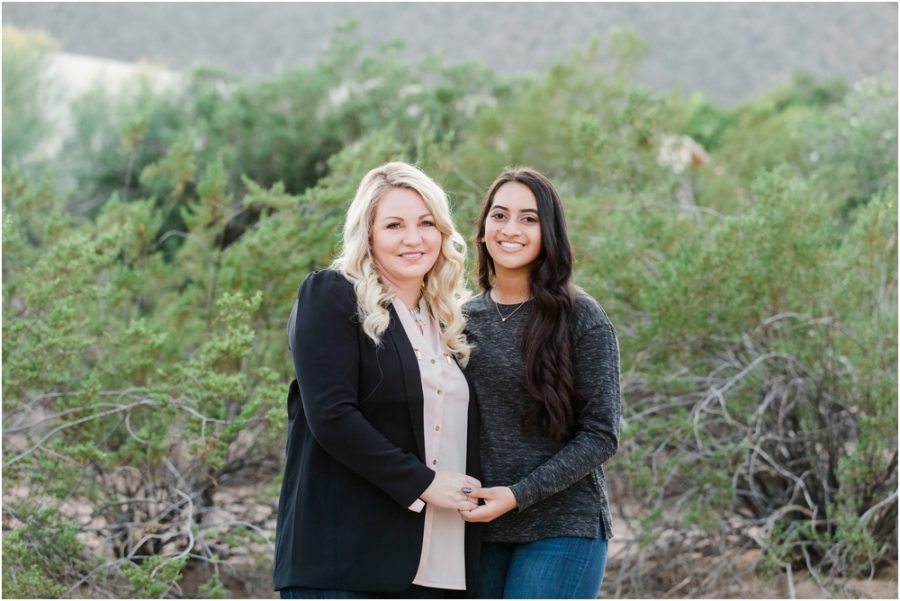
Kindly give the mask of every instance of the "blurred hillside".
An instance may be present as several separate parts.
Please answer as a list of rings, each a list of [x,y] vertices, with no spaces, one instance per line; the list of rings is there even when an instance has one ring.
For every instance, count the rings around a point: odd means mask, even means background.
[[[698,91],[717,101],[729,104],[746,100],[788,81],[793,70],[804,70],[818,77],[843,77],[852,82],[866,75],[897,72],[897,3],[259,3],[6,3],[3,7],[3,24],[43,29],[61,41],[63,51],[125,61],[151,60],[173,69],[181,69],[209,61],[258,78],[297,65],[312,66],[338,24],[351,18],[359,22],[359,33],[369,41],[369,48],[398,36],[407,42],[401,56],[414,61],[430,53],[440,53],[449,61],[476,60],[502,73],[540,72],[611,27],[632,27],[653,49],[636,73],[636,79],[661,92],[677,87],[685,91]]]

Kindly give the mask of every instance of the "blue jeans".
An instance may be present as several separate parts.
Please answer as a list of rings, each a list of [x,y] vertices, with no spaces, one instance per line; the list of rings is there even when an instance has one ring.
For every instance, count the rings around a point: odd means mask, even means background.
[[[465,591],[453,591],[424,587],[413,584],[405,590],[398,593],[379,593],[321,589],[305,587],[289,587],[279,590],[281,599],[442,599],[462,596]]]
[[[599,536],[595,539],[572,537],[549,538],[527,543],[484,543],[481,551],[480,574],[477,597],[484,599],[520,599],[531,598],[554,599],[594,599],[598,596],[604,575],[607,555],[607,542],[604,538],[601,524]]]

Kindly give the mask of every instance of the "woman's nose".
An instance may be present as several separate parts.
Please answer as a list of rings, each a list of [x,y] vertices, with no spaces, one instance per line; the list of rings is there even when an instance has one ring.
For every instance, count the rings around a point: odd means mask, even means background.
[[[404,241],[407,245],[412,245],[416,244],[422,239],[417,227],[412,227],[410,228],[406,228],[405,232]]]
[[[513,220],[510,220],[503,224],[501,229],[501,233],[508,236],[514,236],[520,234],[520,228],[517,222]]]

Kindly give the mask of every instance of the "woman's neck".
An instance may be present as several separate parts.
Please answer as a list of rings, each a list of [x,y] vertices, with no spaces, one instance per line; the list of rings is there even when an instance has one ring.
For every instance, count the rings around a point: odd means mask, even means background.
[[[523,302],[531,298],[530,283],[530,277],[528,272],[521,272],[505,273],[498,271],[495,275],[495,281],[491,293],[492,298],[498,303],[503,304],[515,304]]]
[[[395,291],[396,295],[407,308],[412,309],[418,306],[421,298],[423,282],[417,282],[405,283],[402,285],[398,285],[384,278],[385,283]]]

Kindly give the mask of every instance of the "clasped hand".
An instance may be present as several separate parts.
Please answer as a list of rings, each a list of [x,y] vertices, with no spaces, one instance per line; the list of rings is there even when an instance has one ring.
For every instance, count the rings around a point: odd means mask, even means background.
[[[419,496],[425,503],[440,507],[462,511],[477,508],[478,502],[473,493],[480,490],[481,484],[477,479],[460,473],[447,471],[437,471],[433,483]],[[463,489],[474,491],[468,494]]]
[[[468,475],[447,471],[438,471],[430,486],[422,493],[421,499],[427,503],[441,508],[457,509],[466,522],[489,522],[514,509],[517,504],[515,497],[509,487],[502,486],[486,488],[482,488],[479,480]],[[479,499],[483,500],[484,504],[478,505]]]
[[[490,522],[515,508],[517,504],[516,498],[509,487],[499,486],[495,487],[477,489],[468,495],[471,498],[484,500],[484,504],[468,510],[461,510],[460,513],[464,520],[470,522]]]

